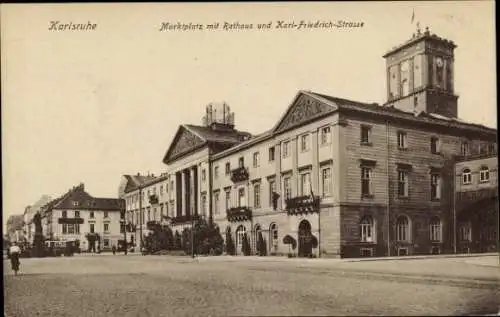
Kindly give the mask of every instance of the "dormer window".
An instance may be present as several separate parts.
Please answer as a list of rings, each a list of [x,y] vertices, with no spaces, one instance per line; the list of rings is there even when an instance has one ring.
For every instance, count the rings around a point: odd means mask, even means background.
[[[72,201],[72,205],[75,207],[79,206],[79,202],[77,201]]]

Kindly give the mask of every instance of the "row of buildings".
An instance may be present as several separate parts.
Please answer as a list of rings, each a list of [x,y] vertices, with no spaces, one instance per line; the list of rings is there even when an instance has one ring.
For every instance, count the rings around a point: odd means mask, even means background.
[[[122,200],[115,198],[98,198],[91,196],[85,189],[84,183],[82,183],[70,189],[64,194],[54,199],[44,195],[34,204],[26,207],[24,214],[20,215],[21,219],[22,238],[9,241],[26,242],[30,244],[34,242],[36,230],[36,215],[40,215],[42,234],[46,240],[73,241],[78,241],[81,250],[88,250],[89,240],[96,241],[101,250],[110,250],[113,245],[117,246],[125,241],[124,205]]]
[[[55,200],[49,199],[28,210],[26,214],[42,213],[44,235],[55,238],[80,240],[83,250],[89,234],[98,234],[103,248],[126,242],[139,249],[151,224],[162,223],[179,232],[201,218],[209,219],[218,225],[224,238],[230,236],[235,243],[237,254],[241,254],[244,239],[250,242],[251,252],[256,254],[262,236],[268,255],[294,253],[300,256],[336,257],[383,256],[456,252],[480,252],[498,249],[498,211],[497,130],[458,119],[458,97],[454,90],[454,43],[430,33],[427,29],[386,53],[387,101],[383,104],[357,102],[310,91],[299,91],[273,127],[258,136],[235,128],[234,114],[226,103],[206,106],[202,125],[184,124],[179,127],[163,158],[166,170],[159,175],[124,175],[119,185],[118,199],[95,198],[86,193],[81,184]],[[28,237],[34,236],[29,215],[24,222]]]
[[[212,104],[207,106],[202,125],[182,124],[179,128],[163,159],[167,170],[159,175],[124,175],[119,186],[119,198],[124,199],[127,228],[139,247],[150,223],[165,223],[180,231],[201,217],[213,220],[219,227],[223,236],[229,235],[235,240],[237,253],[241,253],[244,236],[249,239],[252,250],[256,254],[258,236],[264,236],[267,254],[283,254],[294,252],[300,256],[339,257],[377,256],[489,251],[498,247],[498,213],[497,130],[458,119],[458,97],[454,90],[454,43],[430,33],[427,29],[385,54],[387,74],[387,101],[383,104],[363,103],[309,91],[299,91],[274,126],[259,136],[235,129],[234,114],[226,104]]]

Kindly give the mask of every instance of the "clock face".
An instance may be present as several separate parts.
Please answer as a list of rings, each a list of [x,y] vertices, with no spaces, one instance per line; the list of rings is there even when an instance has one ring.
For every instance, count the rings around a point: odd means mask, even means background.
[[[436,66],[441,68],[443,65],[443,59],[439,57],[437,57],[436,60]]]

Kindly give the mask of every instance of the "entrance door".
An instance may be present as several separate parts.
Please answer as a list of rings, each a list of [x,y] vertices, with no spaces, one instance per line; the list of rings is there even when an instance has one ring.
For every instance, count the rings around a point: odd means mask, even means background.
[[[298,253],[299,257],[309,257],[312,253],[312,238],[311,227],[310,223],[306,220],[304,220],[299,224],[298,233]]]

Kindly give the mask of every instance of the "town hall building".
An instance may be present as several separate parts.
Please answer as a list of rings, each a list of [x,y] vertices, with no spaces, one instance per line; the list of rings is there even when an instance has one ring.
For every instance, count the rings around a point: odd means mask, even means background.
[[[456,166],[472,157],[485,157],[496,162],[497,148],[497,130],[458,119],[458,97],[454,89],[454,43],[430,33],[427,29],[385,54],[387,81],[387,101],[382,105],[348,100],[311,91],[299,91],[278,122],[266,132],[256,136],[236,129],[233,114],[227,104],[207,106],[202,126],[186,124],[180,126],[163,159],[167,171],[159,177],[134,175],[123,176],[119,194],[126,202],[127,219],[134,227],[135,241],[139,241],[149,221],[168,223],[174,229],[191,225],[193,220],[204,217],[217,223],[223,236],[234,240],[237,255],[243,253],[243,240],[249,241],[252,254],[276,255],[289,253],[307,257],[339,257],[386,256],[456,252],[470,252],[473,238],[480,235],[469,232],[482,227],[476,222],[472,228],[469,220],[460,222],[457,214],[458,180],[462,180],[464,171]],[[477,167],[488,167],[488,179],[483,175],[482,183],[498,187],[496,181],[497,165],[490,162]],[[497,197],[492,190],[483,202],[490,214],[498,220]],[[498,236],[498,224],[488,227],[488,237]],[[475,213],[474,209],[467,209],[462,214]]]

